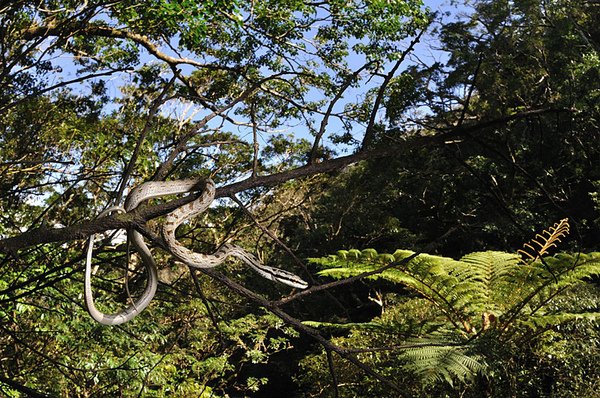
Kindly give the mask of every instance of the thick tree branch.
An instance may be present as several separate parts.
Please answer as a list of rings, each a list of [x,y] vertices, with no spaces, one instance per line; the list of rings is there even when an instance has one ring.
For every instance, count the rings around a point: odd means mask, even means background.
[[[441,134],[429,136],[416,136],[401,142],[395,146],[389,146],[362,151],[349,155],[318,163],[312,163],[298,168],[264,176],[252,177],[217,189],[215,197],[230,197],[239,192],[261,186],[274,186],[289,180],[324,173],[340,170],[349,165],[364,160],[395,156],[402,151],[429,145],[443,145],[448,140],[464,137],[469,138],[472,133],[492,127],[504,125],[513,121],[536,115],[559,112],[568,112],[570,109],[549,109],[545,108],[527,111],[504,117],[471,125],[465,125],[452,128]],[[0,253],[6,253],[16,255],[17,251],[25,247],[40,244],[86,238],[90,235],[112,229],[126,228],[132,225],[143,225],[147,220],[161,216],[194,199],[192,195],[163,204],[139,209],[128,213],[106,217],[98,220],[85,222],[59,229],[49,228],[41,228],[32,230],[18,236],[0,240]]]
[[[289,180],[343,169],[343,168],[352,164],[363,160],[391,156],[397,153],[398,148],[380,148],[372,150],[359,152],[349,155],[317,163],[312,163],[298,168],[264,176],[259,176],[255,178],[249,178],[217,189],[216,197],[223,197],[230,196],[238,192],[261,186],[274,186]]]
[[[467,125],[462,125],[454,127],[450,127],[446,129],[442,129],[443,133],[441,134],[440,138],[447,140],[459,137],[469,137],[470,134],[493,127],[506,125],[513,121],[524,119],[533,116],[537,116],[546,114],[572,112],[574,111],[574,109],[568,108],[541,108],[539,109],[534,109],[516,113],[487,121],[483,121]]]
[[[196,195],[191,195],[168,202],[154,206],[140,207],[124,214],[114,214],[109,216],[94,220],[87,221],[62,228],[41,228],[33,229],[20,235],[0,240],[0,253],[17,255],[18,250],[34,245],[88,238],[90,235],[114,229],[126,229],[132,226],[137,229],[143,229],[143,227],[148,220],[164,215],[195,199]]]

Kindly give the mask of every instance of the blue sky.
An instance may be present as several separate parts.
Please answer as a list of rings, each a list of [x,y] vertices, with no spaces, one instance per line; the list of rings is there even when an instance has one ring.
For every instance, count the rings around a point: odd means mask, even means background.
[[[417,62],[432,63],[436,61],[444,61],[448,55],[435,50],[436,45],[435,38],[431,36],[424,36],[422,40],[415,48],[414,56],[412,60],[407,60],[407,66],[412,62]],[[464,5],[457,6],[450,0],[425,0],[424,5],[434,11],[438,11],[442,15],[444,15],[443,20],[448,21],[454,20],[457,14],[462,13],[468,10]],[[109,95],[113,97],[120,97],[120,88],[123,84],[127,84],[128,74],[122,73],[106,79]],[[70,58],[66,57],[56,61],[63,67],[63,73],[56,76],[59,78],[69,79],[74,77],[75,68]],[[379,82],[374,80],[371,83],[348,92],[345,97],[345,101],[353,101],[357,98],[364,95],[365,91],[369,88],[376,87]],[[184,115],[185,105],[166,104],[162,110],[163,114],[180,115]],[[225,127],[238,133],[247,139],[251,137],[251,130],[247,128],[241,128],[237,126],[230,125]],[[328,129],[328,133],[338,133],[342,131],[342,126],[332,121]],[[295,133],[296,136],[311,139],[307,132],[299,129],[296,132],[292,127],[287,131]],[[85,93],[90,83],[75,88]],[[340,101],[339,105],[337,106],[338,110],[343,109],[344,101]],[[269,134],[262,134],[263,145]],[[361,133],[359,125],[356,132],[358,139]],[[204,113],[200,110],[196,117],[200,118]],[[190,115],[197,110],[191,109],[189,112]],[[106,109],[115,109],[115,106],[110,106]],[[445,13],[450,13],[446,17]]]

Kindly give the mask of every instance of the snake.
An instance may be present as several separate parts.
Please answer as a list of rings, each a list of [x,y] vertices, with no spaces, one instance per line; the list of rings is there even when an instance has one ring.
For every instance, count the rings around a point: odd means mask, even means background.
[[[205,186],[199,197],[167,214],[161,233],[169,252],[180,261],[193,268],[201,269],[217,267],[229,257],[236,257],[264,278],[296,288],[303,289],[308,288],[308,283],[293,273],[277,268],[264,265],[255,256],[239,246],[229,243],[224,244],[211,254],[197,253],[185,247],[176,239],[175,232],[181,223],[207,210],[214,200],[216,189],[213,180],[190,179],[184,180],[146,182],[132,189],[126,199],[124,207],[112,206],[99,214],[99,218],[115,213],[126,213],[135,209],[144,201],[162,196],[195,192],[203,181]],[[96,308],[91,285],[93,251],[95,235],[91,235],[88,242],[84,280],[84,290],[85,306],[90,316],[102,325],[117,325],[130,321],[147,307],[156,293],[158,282],[158,270],[149,248],[144,241],[142,234],[130,227],[127,233],[134,250],[139,254],[147,274],[146,288],[142,294],[126,308],[114,314],[106,314]]]

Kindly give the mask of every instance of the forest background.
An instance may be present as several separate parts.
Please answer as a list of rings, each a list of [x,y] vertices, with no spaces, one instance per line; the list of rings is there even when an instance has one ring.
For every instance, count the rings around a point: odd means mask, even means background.
[[[411,0],[237,1],[18,0],[0,2],[0,394],[10,397],[197,396],[440,397],[594,397],[600,390],[600,289],[600,195],[600,3],[592,0],[479,0],[438,4]],[[158,231],[164,215],[195,196],[154,200],[131,217],[96,217],[107,207],[122,203],[128,192],[143,182],[211,177],[217,183],[216,199],[208,210],[178,228],[179,241],[192,250],[206,254],[225,243],[236,242],[268,265],[292,271],[310,283],[305,291],[267,281],[233,259],[215,269],[196,270],[174,260]],[[115,312],[144,290],[146,274],[125,240],[125,228],[143,233],[160,268],[158,293],[147,309],[127,324],[107,327],[92,321],[83,304],[83,279],[87,238],[97,233],[93,287],[101,310]]]

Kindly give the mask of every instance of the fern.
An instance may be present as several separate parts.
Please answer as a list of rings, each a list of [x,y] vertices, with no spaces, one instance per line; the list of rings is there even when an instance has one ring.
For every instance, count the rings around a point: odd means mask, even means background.
[[[472,297],[471,284],[467,282],[462,283],[453,275],[449,274],[446,270],[454,260],[442,257],[429,255],[419,255],[400,269],[387,269],[378,274],[372,275],[369,279],[383,279],[391,282],[408,286],[428,299],[442,310],[451,322],[457,326],[462,325],[467,333],[472,329],[461,312],[456,310],[457,303],[466,302],[466,297]],[[372,256],[373,261],[357,260],[360,256],[350,258],[346,257],[340,265],[339,258],[333,259],[329,257],[327,261],[321,261],[320,265],[331,266],[344,265],[338,268],[329,268],[318,273],[322,276],[331,276],[335,278],[341,278],[359,275],[363,273],[373,271],[381,265],[381,256]],[[412,255],[414,252],[404,251],[396,251],[393,256],[397,262]]]
[[[541,258],[530,265],[537,271],[537,277],[530,282],[530,293],[522,298],[506,315],[503,328],[506,329],[513,320],[522,321],[529,321],[529,317],[535,317],[545,313],[545,307],[570,289],[582,284],[584,280],[600,274],[600,253],[578,254],[558,253],[556,256],[546,258],[542,263]],[[559,317],[555,317],[556,325],[569,321],[580,318],[578,312],[568,313],[562,312]]]
[[[596,321],[600,318],[597,308],[586,308],[574,299],[570,308],[560,308],[553,304],[566,295],[569,290],[582,284],[586,278],[600,274],[600,253],[580,254],[559,253],[553,256],[542,258],[568,231],[568,221],[562,220],[534,242],[538,257],[524,263],[518,254],[493,251],[469,253],[459,260],[426,254],[415,256],[412,251],[398,250],[392,254],[381,254],[372,249],[340,251],[335,255],[309,260],[321,268],[319,275],[339,279],[370,272],[368,279],[403,285],[418,294],[416,298],[411,298],[402,306],[396,305],[397,313],[387,310],[385,315],[365,324],[343,324],[338,329],[369,336],[369,341],[379,338],[385,341],[384,333],[405,336],[404,343],[417,333],[422,333],[420,341],[439,342],[405,348],[400,343],[398,349],[407,369],[423,378],[423,383],[466,381],[487,368],[485,360],[491,341],[502,346],[502,342],[530,338],[555,326],[584,319]],[[335,328],[334,324],[314,322],[312,327]],[[425,302],[429,303],[429,309],[422,313],[416,308],[426,308]],[[409,314],[420,320],[410,320]]]
[[[406,349],[401,356],[409,361],[409,364],[403,367],[419,376],[424,384],[430,384],[434,382],[445,381],[451,385],[456,380],[463,382],[473,379],[479,373],[484,372],[487,367],[485,360],[481,355],[475,355],[468,353],[467,348],[448,345],[425,345]]]
[[[499,315],[512,305],[518,302],[524,291],[531,291],[530,286],[523,286],[528,271],[519,266],[519,257],[511,253],[488,251],[468,254],[461,258],[461,265],[465,270],[466,276],[470,276],[474,283],[477,293],[470,296],[468,305],[472,307],[476,314],[481,314],[484,310]]]
[[[565,289],[591,276],[600,274],[600,253],[574,255],[562,253],[523,265],[518,255],[502,252],[487,251],[468,254],[459,260],[422,253],[407,263],[394,268],[389,268],[368,277],[374,280],[381,279],[408,287],[423,296],[439,308],[453,325],[468,334],[481,331],[484,322],[483,315],[490,314],[495,318],[503,318],[503,325],[507,326],[517,316],[526,317],[534,314],[538,309],[559,295]],[[399,249],[392,255],[381,255],[371,248],[362,252],[357,250],[341,251],[336,255],[310,260],[324,268],[319,274],[340,279],[374,271],[393,260],[399,262],[415,253]],[[566,220],[552,228],[545,245],[547,246],[566,230]]]
[[[580,313],[562,313],[533,316],[523,320],[518,321],[519,325],[525,326],[532,330],[545,329],[573,321],[586,319],[587,320],[596,321],[600,320],[600,313],[596,312],[584,312]]]
[[[541,233],[536,235],[533,239],[523,245],[523,249],[518,250],[517,253],[521,254],[524,258],[524,262],[528,260],[535,261],[539,259],[549,251],[552,247],[557,248],[556,242],[561,242],[561,239],[570,233],[570,226],[567,218],[565,218],[556,223],[551,227]]]

